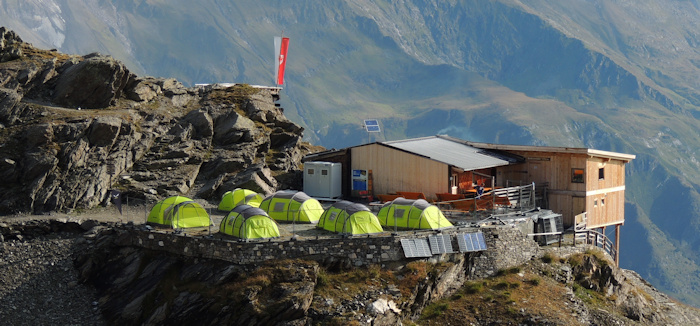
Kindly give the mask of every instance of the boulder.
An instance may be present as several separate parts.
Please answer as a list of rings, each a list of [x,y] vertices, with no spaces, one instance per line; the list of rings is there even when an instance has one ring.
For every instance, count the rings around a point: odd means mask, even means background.
[[[161,88],[157,79],[150,77],[140,78],[142,77],[136,77],[131,80],[127,86],[125,90],[125,94],[128,99],[135,101],[142,102],[146,102],[150,101],[159,95],[163,93]]]
[[[241,141],[246,142],[252,141],[254,137],[258,135],[259,133],[255,124],[252,120],[233,111],[229,114],[221,117],[216,121],[214,132],[214,141],[220,145],[229,145],[237,143]]]
[[[16,46],[23,42],[21,39],[14,31],[8,30],[4,27],[0,27],[0,62],[4,62],[14,60],[19,58],[23,56],[23,52],[21,48]]]
[[[96,55],[88,55],[80,62],[76,64],[68,63],[69,67],[58,76],[56,83],[53,99],[55,103],[69,107],[98,109],[105,108],[115,103],[117,98],[119,98],[132,75],[124,64],[108,56]]]
[[[272,176],[269,168],[258,165],[250,168],[237,174],[233,179],[223,184],[223,188],[228,189],[243,188],[252,190],[262,194],[269,194],[274,193],[277,189],[277,180]]]
[[[213,123],[212,118],[208,115],[206,111],[200,110],[192,110],[184,117],[183,121],[192,125],[194,129],[194,136],[193,138],[197,139],[206,138],[210,138],[214,134],[213,127]]]
[[[120,128],[122,123],[122,119],[115,117],[99,117],[94,119],[88,131],[88,139],[91,145],[98,147],[106,146],[111,147],[115,142],[120,132]]]
[[[34,148],[38,147],[45,146],[52,142],[53,134],[53,129],[51,124],[36,124],[28,127],[25,132],[25,141],[23,144],[27,146],[27,148]]]
[[[13,90],[4,88],[0,88],[0,123],[7,125],[11,125],[19,120],[19,115],[18,113],[22,96]]]
[[[39,152],[35,152],[33,153],[27,153],[21,165],[22,165],[24,171],[22,177],[23,181],[26,183],[32,183],[52,172],[53,169],[59,161],[55,156],[47,155],[47,153]]]

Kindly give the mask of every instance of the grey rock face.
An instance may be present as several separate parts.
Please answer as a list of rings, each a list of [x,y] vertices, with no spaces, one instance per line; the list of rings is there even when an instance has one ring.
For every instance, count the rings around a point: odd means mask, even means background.
[[[115,103],[116,99],[120,97],[129,80],[132,76],[128,69],[121,63],[110,57],[104,56],[93,56],[67,68],[57,79],[53,100],[55,103],[69,107],[96,108],[105,108]]]
[[[152,202],[174,195],[198,196],[205,199],[218,200],[223,192],[239,187],[247,187],[263,193],[270,193],[287,184],[300,182],[286,178],[283,185],[272,175],[286,175],[297,170],[302,156],[312,148],[301,141],[303,129],[286,118],[275,105],[271,92],[242,85],[233,87],[187,88],[174,79],[133,76],[121,62],[96,53],[84,56],[68,56],[55,52],[32,49],[32,56],[20,56],[21,60],[0,62],[0,127],[2,142],[0,151],[0,214],[89,208],[104,203],[110,189],[119,188],[126,196]],[[0,28],[1,54],[16,48],[31,48],[11,32]]]

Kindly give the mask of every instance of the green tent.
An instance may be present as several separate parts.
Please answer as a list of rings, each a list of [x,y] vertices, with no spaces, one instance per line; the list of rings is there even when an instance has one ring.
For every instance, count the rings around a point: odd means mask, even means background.
[[[238,188],[232,191],[228,191],[224,193],[220,202],[218,206],[218,210],[223,211],[230,211],[234,208],[240,205],[245,204],[255,207],[259,207],[260,204],[263,199],[261,195],[251,190]]]
[[[276,222],[267,215],[262,209],[248,205],[243,204],[235,207],[221,222],[220,227],[220,232],[225,234],[232,235],[239,238],[246,239],[259,239],[279,237],[280,233]]]
[[[343,200],[335,203],[327,209],[324,212],[320,218],[317,227],[326,230],[342,234],[358,235],[363,234],[371,234],[384,232],[376,216],[364,205]]]
[[[272,218],[277,221],[282,221],[302,223],[317,223],[324,210],[320,202],[304,193],[299,191],[279,191],[267,197],[261,202],[260,207]]]
[[[203,207],[189,198],[181,196],[174,196],[165,199],[157,203],[151,210],[147,219],[147,223],[177,228],[205,227],[212,225],[209,215]]]
[[[380,210],[377,216],[382,226],[388,228],[417,229],[438,229],[454,227],[445,217],[438,207],[429,203],[424,199],[411,200],[400,197],[390,202],[387,202]]]

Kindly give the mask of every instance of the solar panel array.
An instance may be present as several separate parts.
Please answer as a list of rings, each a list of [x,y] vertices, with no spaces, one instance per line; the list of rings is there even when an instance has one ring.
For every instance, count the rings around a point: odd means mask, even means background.
[[[404,252],[406,258],[427,257],[431,257],[432,255],[430,251],[430,247],[429,247],[427,239],[401,239],[401,242]]]
[[[454,253],[453,249],[450,235],[434,235],[428,237],[432,254]]]
[[[461,252],[473,252],[487,250],[486,245],[483,233],[479,232],[477,233],[473,233],[459,234],[457,235],[458,245]]]
[[[430,257],[436,254],[451,253],[455,253],[452,244],[452,240],[450,235],[439,234],[420,239],[400,239],[404,252],[406,258]],[[457,240],[459,248],[459,252],[474,252],[487,250],[487,248],[484,236],[482,232],[472,233],[457,234]]]
[[[378,120],[374,119],[367,119],[369,120],[364,120],[364,125],[367,132],[380,132],[380,128]]]

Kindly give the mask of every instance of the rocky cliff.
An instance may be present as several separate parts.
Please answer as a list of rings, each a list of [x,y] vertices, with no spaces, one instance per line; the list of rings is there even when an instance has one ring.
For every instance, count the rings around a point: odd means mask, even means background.
[[[190,325],[195,324],[259,325],[398,325],[402,324],[437,325],[455,324],[464,325],[693,325],[700,323],[700,311],[675,302],[649,285],[634,272],[615,267],[601,251],[589,250],[582,254],[550,247],[523,264],[504,268],[495,276],[480,279],[471,273],[473,263],[480,253],[450,255],[439,261],[410,259],[386,265],[373,265],[366,268],[342,267],[309,260],[280,259],[260,264],[239,264],[221,260],[186,256],[124,244],[123,237],[144,226],[100,223],[92,220],[35,220],[16,223],[0,223],[0,318],[11,325],[58,324],[92,324]],[[197,241],[189,236],[178,241]]]
[[[300,158],[313,148],[301,140],[303,128],[287,119],[275,102],[278,97],[269,90],[240,85],[225,87],[215,85],[186,88],[176,80],[135,76],[126,66],[110,57],[94,53],[82,57],[37,49],[24,42],[13,32],[0,27],[0,187],[0,214],[89,208],[104,202],[110,189],[117,189],[131,197],[152,201],[179,194],[208,199],[218,199],[223,192],[239,187],[247,187],[263,193],[298,185]]]

